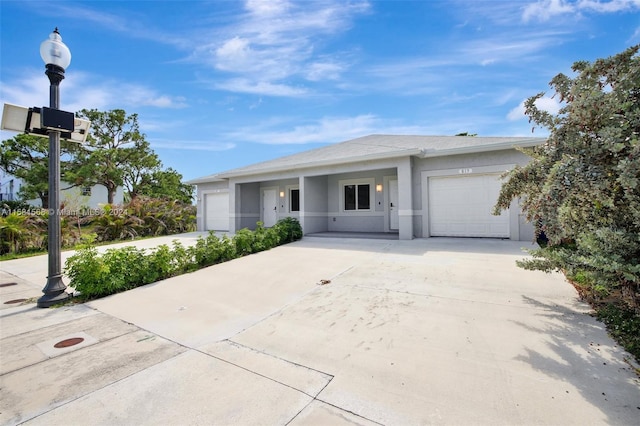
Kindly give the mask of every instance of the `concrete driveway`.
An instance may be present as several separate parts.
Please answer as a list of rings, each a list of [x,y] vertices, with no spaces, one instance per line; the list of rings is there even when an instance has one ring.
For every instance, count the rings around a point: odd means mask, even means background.
[[[603,326],[588,315],[589,307],[577,301],[574,289],[559,275],[525,271],[514,266],[527,243],[495,240],[434,238],[409,241],[367,240],[305,237],[302,241],[85,304],[47,310],[27,305],[1,310],[0,420],[4,425],[25,422],[32,424],[438,424],[637,424],[640,417],[640,382],[625,359],[629,356],[608,337]],[[53,348],[55,343],[73,336],[86,339],[80,344],[62,349]],[[4,263],[0,270],[13,269]]]

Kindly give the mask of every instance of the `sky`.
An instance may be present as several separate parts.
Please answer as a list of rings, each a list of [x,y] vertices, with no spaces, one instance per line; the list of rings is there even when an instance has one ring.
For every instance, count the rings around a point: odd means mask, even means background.
[[[49,105],[49,84],[38,48],[56,26],[73,57],[60,86],[60,108],[65,111],[122,109],[138,116],[140,128],[165,167],[176,169],[187,180],[371,134],[454,135],[465,131],[483,136],[546,136],[544,129],[533,128],[524,115],[523,100],[540,92],[547,92],[538,105],[554,113],[560,108],[547,83],[558,73],[572,75],[571,66],[576,61],[610,57],[640,42],[640,0],[444,0],[402,1],[397,0],[97,1],[60,1],[0,0],[0,102],[28,107]],[[2,140],[12,138],[16,133],[1,131]]]

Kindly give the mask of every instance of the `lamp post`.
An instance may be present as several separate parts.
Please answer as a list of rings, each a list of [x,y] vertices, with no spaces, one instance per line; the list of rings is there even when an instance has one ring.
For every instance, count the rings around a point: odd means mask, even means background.
[[[60,130],[49,129],[48,186],[49,213],[48,222],[48,273],[47,282],[43,290],[44,295],[38,299],[37,304],[38,308],[46,308],[69,298],[69,294],[65,291],[66,287],[62,280],[61,255],[61,234],[59,209],[60,205]],[[45,73],[48,77],[50,82],[50,109],[59,110],[59,84],[64,78],[65,69],[69,66],[71,59],[71,54],[68,48],[63,42],[57,28],[49,35],[48,39],[41,43],[40,52],[42,58],[46,65]]]

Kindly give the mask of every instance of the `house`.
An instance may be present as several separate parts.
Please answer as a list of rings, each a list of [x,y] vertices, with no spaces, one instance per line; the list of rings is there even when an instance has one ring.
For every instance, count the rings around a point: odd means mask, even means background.
[[[267,228],[288,215],[300,221],[305,235],[326,232],[396,233],[401,240],[438,236],[507,238],[517,240],[533,240],[534,227],[524,220],[517,202],[499,216],[493,216],[491,212],[500,191],[502,173],[518,165],[525,165],[531,159],[515,148],[535,146],[544,142],[544,138],[508,137],[370,135],[355,139],[195,179],[188,182],[197,185],[197,222],[199,230],[217,230],[234,232],[245,227],[254,228],[257,221],[262,221]]]
[[[65,182],[61,182],[60,187],[60,203],[71,209],[85,207],[91,209],[97,209],[102,205],[106,204],[107,200],[107,191],[105,187],[101,185],[88,186],[84,187],[70,187]],[[18,178],[0,169],[0,201],[15,201],[20,198],[18,194],[22,185],[22,181]],[[114,196],[114,204],[122,204],[124,199],[123,187],[118,187]],[[35,199],[31,200],[24,200],[29,204],[40,208],[42,203],[40,199]]]

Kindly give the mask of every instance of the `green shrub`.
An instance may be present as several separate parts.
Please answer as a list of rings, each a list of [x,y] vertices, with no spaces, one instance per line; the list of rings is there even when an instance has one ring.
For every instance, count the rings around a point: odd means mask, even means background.
[[[636,315],[632,310],[623,308],[612,304],[596,309],[596,317],[606,325],[609,332],[615,340],[619,342],[622,346],[640,362],[640,316]]]
[[[206,238],[200,237],[194,246],[186,248],[178,241],[174,241],[172,247],[161,245],[147,253],[144,249],[129,247],[108,250],[102,255],[98,255],[91,239],[87,239],[87,244],[66,261],[65,270],[71,281],[71,286],[81,293],[83,299],[94,299],[130,289],[181,274],[194,271],[200,268],[268,249],[301,238],[302,234],[299,223],[293,218],[278,222],[273,228],[264,228],[263,224],[258,221],[256,230],[242,229],[232,238],[225,236],[218,238],[212,231]]]
[[[71,282],[71,286],[81,293],[84,298],[90,299],[102,297],[110,294],[107,281],[109,273],[109,269],[103,257],[98,255],[96,248],[90,246],[82,249],[72,256],[68,258],[65,264],[65,272],[69,277]]]
[[[253,232],[247,228],[245,228],[236,232],[233,238],[237,256],[242,256],[250,254],[253,252],[254,239],[255,239]]]
[[[273,228],[279,235],[280,244],[283,244],[296,241],[301,239],[303,235],[302,228],[298,220],[292,217],[289,217],[279,220]]]

